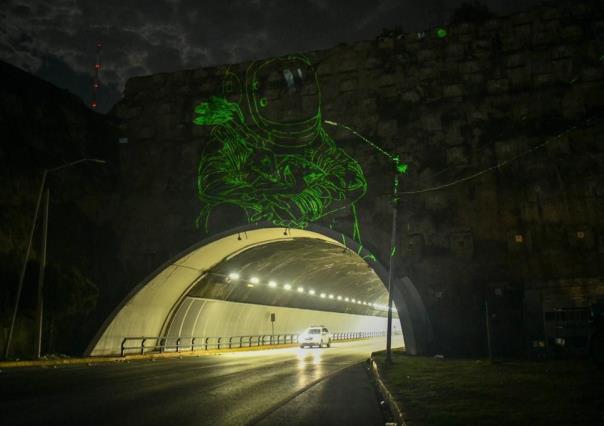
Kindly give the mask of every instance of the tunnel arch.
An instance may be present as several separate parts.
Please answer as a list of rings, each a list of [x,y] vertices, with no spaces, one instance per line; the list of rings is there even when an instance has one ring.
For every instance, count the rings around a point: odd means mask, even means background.
[[[313,224],[304,229],[300,229],[276,227],[271,224],[255,224],[230,229],[202,240],[183,251],[157,268],[129,292],[104,322],[85,351],[86,356],[114,355],[119,353],[122,339],[126,336],[161,336],[166,332],[176,311],[188,293],[210,269],[226,258],[232,257],[251,248],[276,242],[301,238],[312,238],[325,241],[356,252],[374,271],[385,286],[388,278],[388,270],[382,262],[351,238],[329,228]],[[411,354],[422,354],[427,352],[432,338],[432,328],[424,304],[415,286],[408,276],[396,277],[393,286],[393,298],[399,314],[407,352]]]

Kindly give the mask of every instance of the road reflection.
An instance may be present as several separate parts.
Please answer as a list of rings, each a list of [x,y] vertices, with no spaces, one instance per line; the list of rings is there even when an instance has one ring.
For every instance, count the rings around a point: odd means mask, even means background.
[[[297,368],[299,373],[297,376],[297,385],[303,387],[314,381],[323,375],[323,371],[322,358],[323,350],[319,349],[311,349],[313,348],[305,349],[299,348],[295,350],[295,355],[297,359]]]

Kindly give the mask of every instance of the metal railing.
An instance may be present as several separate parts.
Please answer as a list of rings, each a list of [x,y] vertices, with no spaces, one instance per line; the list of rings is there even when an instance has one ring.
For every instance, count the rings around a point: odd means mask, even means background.
[[[165,336],[154,336],[126,337],[122,339],[120,355],[123,356],[134,353],[141,354],[153,352],[175,352],[218,349],[226,349],[277,345],[298,343],[299,334],[279,334],[277,335],[263,335],[241,336],[222,337],[182,336],[175,337]],[[371,332],[341,332],[332,334],[331,341],[340,341],[385,336],[385,331],[373,331]],[[128,346],[130,342],[136,343]]]
[[[332,333],[332,341],[337,341],[348,340],[368,338],[375,337],[382,337],[386,335],[386,331],[374,331],[370,332],[350,332]]]

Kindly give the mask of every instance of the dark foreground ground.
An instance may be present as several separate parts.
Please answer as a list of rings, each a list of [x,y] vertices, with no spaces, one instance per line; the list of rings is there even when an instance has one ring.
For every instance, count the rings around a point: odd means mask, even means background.
[[[604,368],[598,368],[588,361],[546,361],[540,362],[510,361],[491,364],[486,360],[461,360],[412,357],[399,353],[394,355],[394,365],[390,367],[384,365],[383,354],[376,355],[384,382],[391,391],[404,412],[408,426],[426,425],[604,425]]]
[[[332,344],[332,348],[299,349],[295,348],[152,361],[45,368],[4,369],[0,374],[0,424],[5,425],[167,425],[232,425],[247,424],[280,425],[286,424],[301,425],[383,425],[384,421],[374,389],[361,362],[367,359],[371,352],[384,348],[384,338],[364,341]],[[333,373],[348,367],[337,375]]]

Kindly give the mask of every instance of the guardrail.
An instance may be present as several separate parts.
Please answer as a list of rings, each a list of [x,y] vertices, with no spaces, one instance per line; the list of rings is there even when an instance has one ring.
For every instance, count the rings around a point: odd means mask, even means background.
[[[378,337],[382,337],[386,335],[386,331],[375,331],[371,332],[350,332],[332,333],[332,341],[358,339],[365,338]]]
[[[173,351],[177,352],[201,350],[251,347],[298,343],[299,334],[281,334],[277,335],[262,335],[221,337],[183,336],[176,337],[164,336],[154,336],[126,337],[122,339],[120,355],[125,356],[128,351],[137,351],[132,353],[144,354],[150,352],[160,352]],[[332,334],[332,341],[339,341],[384,336],[386,331],[376,331],[374,332],[344,332]],[[136,345],[126,346],[130,342],[136,342]]]

